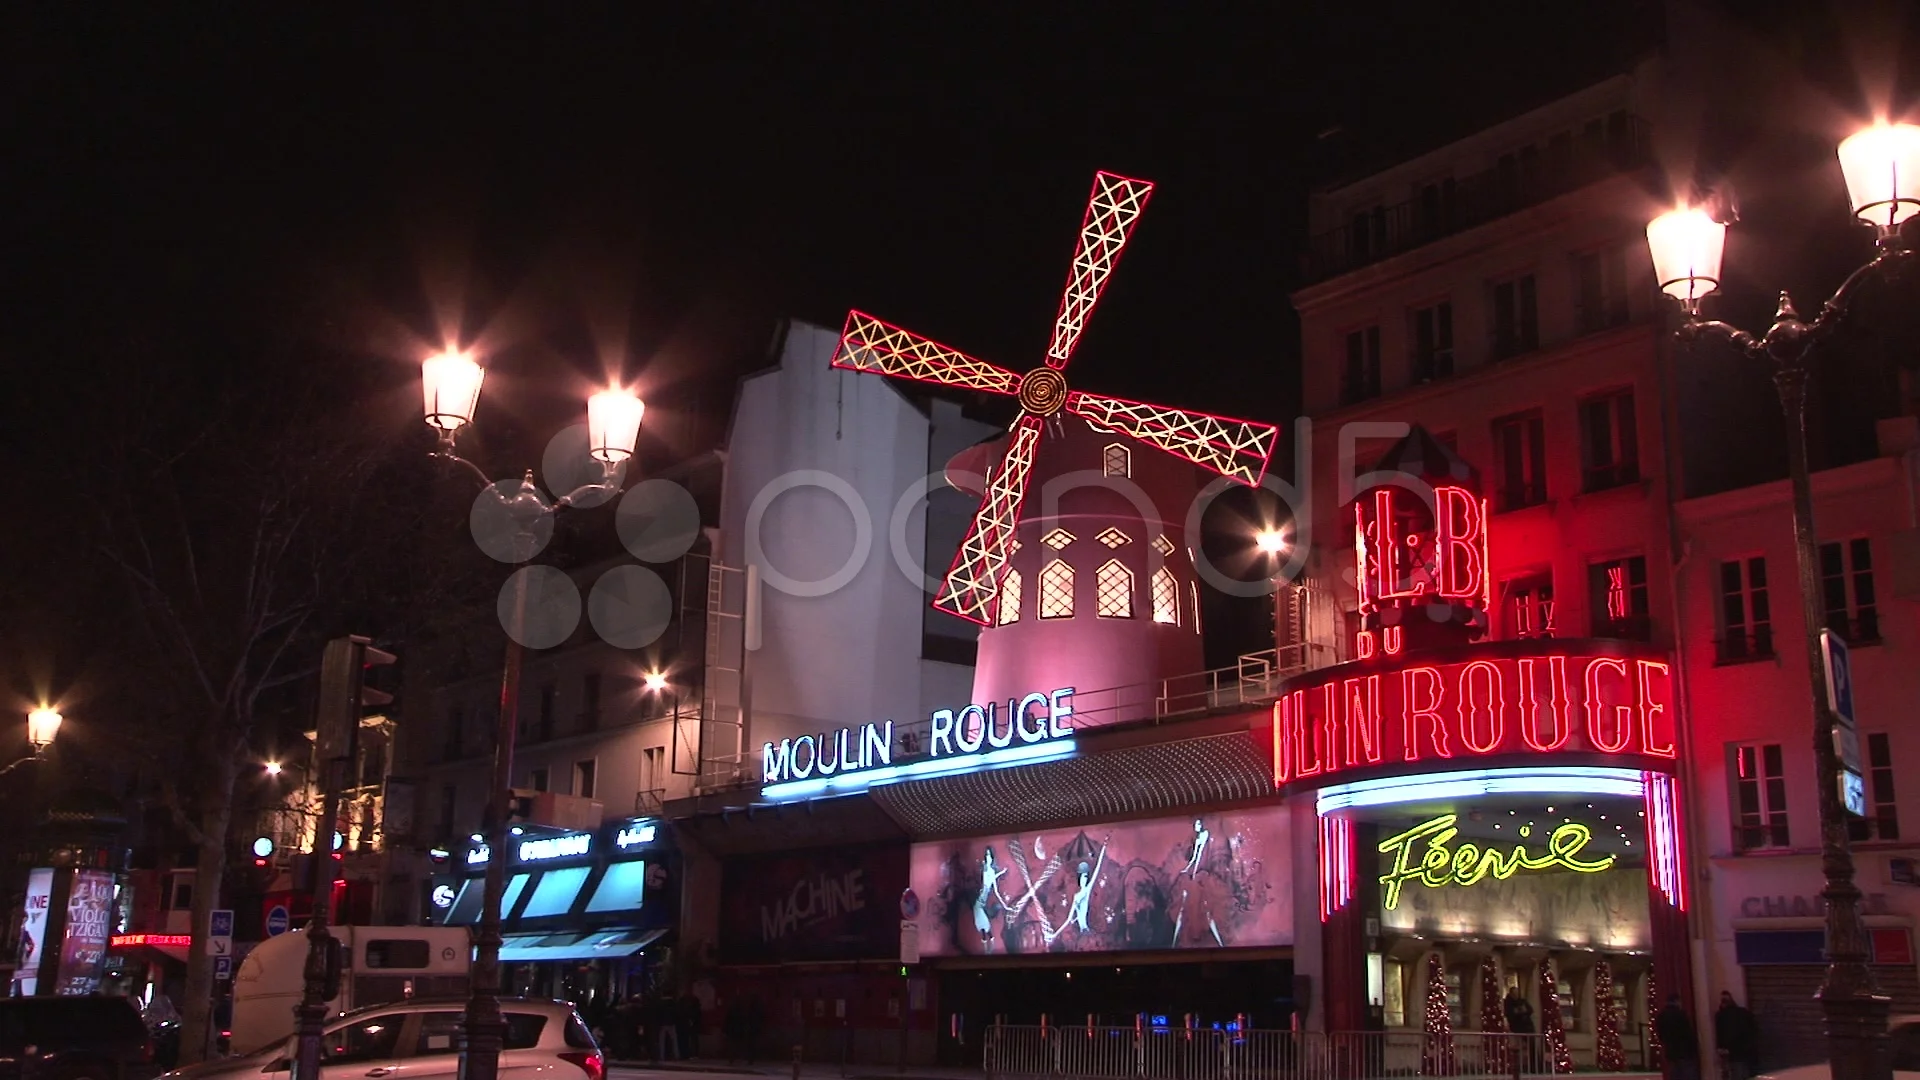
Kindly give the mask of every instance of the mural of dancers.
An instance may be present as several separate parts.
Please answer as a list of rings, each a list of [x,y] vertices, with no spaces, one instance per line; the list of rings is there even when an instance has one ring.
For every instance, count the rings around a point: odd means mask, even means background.
[[[926,955],[1032,954],[1275,946],[1292,943],[1291,886],[1284,869],[1290,862],[1288,819],[1282,807],[1190,817],[1090,824],[1076,828],[915,844],[909,869],[914,889],[928,898],[920,940]]]

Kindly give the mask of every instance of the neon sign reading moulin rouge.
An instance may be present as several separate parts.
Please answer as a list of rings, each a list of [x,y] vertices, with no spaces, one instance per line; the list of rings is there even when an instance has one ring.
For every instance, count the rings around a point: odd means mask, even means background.
[[[1664,660],[1610,654],[1584,655],[1575,648],[1529,644],[1523,648],[1473,647],[1470,660],[1362,661],[1332,669],[1333,677],[1283,694],[1273,706],[1274,781],[1277,786],[1352,770],[1500,754],[1584,752],[1608,755],[1631,754],[1670,759],[1676,756],[1669,666]]]
[[[1010,700],[1003,715],[996,702],[969,705],[959,710],[937,710],[931,714],[927,759],[950,758],[1071,737],[1072,687]],[[888,721],[763,744],[763,782],[768,785],[814,777],[828,777],[890,766],[894,757],[893,721]],[[1035,711],[1044,708],[1044,717]]]
[[[1499,880],[1508,880],[1520,870],[1545,870],[1556,868],[1587,874],[1603,872],[1613,867],[1617,858],[1610,854],[1590,861],[1579,856],[1593,834],[1588,826],[1570,821],[1555,828],[1548,838],[1545,854],[1532,855],[1524,845],[1516,844],[1509,855],[1465,841],[1450,851],[1448,845],[1459,833],[1456,814],[1436,817],[1379,843],[1379,851],[1393,855],[1393,868],[1381,878],[1383,911],[1396,908],[1405,883],[1416,880],[1433,889],[1447,885],[1473,886],[1490,875]],[[1529,830],[1523,827],[1520,834],[1525,837]]]

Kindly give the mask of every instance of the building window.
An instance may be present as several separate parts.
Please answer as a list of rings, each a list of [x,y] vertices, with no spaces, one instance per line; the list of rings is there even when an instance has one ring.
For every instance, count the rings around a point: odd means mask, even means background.
[[[1074,613],[1074,570],[1065,561],[1056,559],[1042,569],[1039,580],[1039,617],[1043,619],[1072,617]]]
[[[530,769],[530,776],[529,787],[538,792],[546,792],[550,790],[550,773],[546,767]]]
[[[456,819],[457,791],[455,785],[448,784],[442,786],[441,795],[440,820],[437,835],[442,838],[449,838],[455,835]]]
[[[466,713],[463,707],[455,707],[448,710],[445,738],[444,756],[449,759],[456,759],[463,756],[466,739]]]
[[[602,678],[600,671],[589,671],[583,675],[583,703],[581,721],[582,730],[589,731],[596,730],[600,723]]]
[[[641,763],[641,792],[645,795],[652,795],[653,799],[648,804],[649,808],[657,808],[659,794],[665,790],[666,769],[665,746],[644,748]]]
[[[1862,738],[1866,759],[1866,777],[1869,817],[1849,819],[1849,831],[1855,842],[1872,840],[1891,841],[1900,839],[1894,785],[1894,773],[1890,750],[1890,736],[1886,733],[1870,733]]]
[[[1349,236],[1351,254],[1356,264],[1384,256],[1387,250],[1387,219],[1385,207],[1380,206],[1357,211],[1352,215]]]
[[[555,709],[557,697],[557,687],[550,682],[539,687],[538,695],[537,732],[535,738],[542,741],[551,740],[555,733]]]
[[[576,761],[574,768],[573,794],[578,797],[589,799],[594,798],[596,793],[597,760]]]
[[[1833,630],[1851,644],[1872,644],[1880,641],[1875,593],[1872,576],[1871,545],[1865,537],[1826,543],[1820,545],[1820,569],[1822,577],[1827,628]]]
[[[1734,746],[1733,753],[1735,835],[1734,842],[1737,851],[1790,847],[1782,746],[1778,744]]]
[[[1130,450],[1122,444],[1114,443],[1103,447],[1103,472],[1105,476],[1130,477]]]
[[[1622,390],[1584,400],[1582,404],[1584,491],[1592,492],[1637,482],[1640,478],[1634,400],[1632,390]]]
[[[1493,326],[1492,355],[1497,361],[1536,350],[1539,344],[1536,288],[1534,275],[1526,274],[1511,280],[1497,283],[1492,288]]]
[[[1350,404],[1378,397],[1381,392],[1380,334],[1378,325],[1352,331],[1346,335],[1346,356],[1342,382],[1342,404]]]
[[[1630,320],[1626,278],[1626,249],[1624,245],[1616,245],[1603,250],[1578,254],[1575,258],[1575,272],[1577,293],[1577,325],[1580,333],[1587,334],[1626,324]]]
[[[1020,613],[1022,586],[1022,577],[1018,570],[1008,569],[1003,577],[997,597],[997,624],[1002,625],[1010,624],[1018,620]]]
[[[1110,526],[1096,535],[1095,539],[1104,546],[1110,549],[1116,549],[1131,542],[1125,532]]]
[[[1759,555],[1740,560],[1725,561],[1720,564],[1722,632],[1718,653],[1719,663],[1737,663],[1745,660],[1771,657],[1773,653],[1765,558]]]
[[[1594,637],[1646,641],[1652,637],[1645,556],[1633,556],[1594,564],[1590,568],[1591,614]]]
[[[1132,618],[1133,574],[1117,560],[1110,560],[1100,566],[1096,575],[1096,608],[1098,617]]]
[[[1414,346],[1412,369],[1414,383],[1424,383],[1451,376],[1454,370],[1453,319],[1450,301],[1444,301],[1415,310],[1413,314],[1413,328]]]
[[[1075,535],[1063,528],[1056,527],[1045,534],[1041,539],[1043,544],[1056,551],[1061,550],[1075,541]]]
[[[1554,603],[1551,573],[1540,573],[1510,580],[1503,585],[1503,606],[1506,622],[1506,638],[1515,640],[1539,638],[1550,638],[1554,636]]]
[[[1493,422],[1493,438],[1500,480],[1495,502],[1500,511],[1510,511],[1543,503],[1547,500],[1544,425],[1542,413],[1535,411],[1502,418]]]
[[[1175,551],[1175,545],[1162,533],[1156,537],[1152,545],[1162,558],[1169,556]]]
[[[1180,591],[1174,577],[1168,568],[1163,567],[1155,572],[1151,580],[1152,584],[1153,619],[1156,623],[1169,624],[1177,624]]]
[[[193,903],[194,884],[193,879],[180,876],[175,878],[172,887],[172,900],[171,909],[176,911],[191,910]]]

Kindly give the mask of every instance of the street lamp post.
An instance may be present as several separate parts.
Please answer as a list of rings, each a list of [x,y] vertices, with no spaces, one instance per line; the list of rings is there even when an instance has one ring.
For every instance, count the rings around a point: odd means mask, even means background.
[[[1796,556],[1806,634],[1805,652],[1813,691],[1812,736],[1816,767],[1829,965],[1818,996],[1826,1019],[1832,1075],[1838,1080],[1891,1080],[1886,1032],[1890,998],[1879,991],[1868,965],[1869,943],[1861,916],[1845,808],[1839,791],[1840,765],[1824,692],[1825,674],[1818,634],[1825,622],[1807,451],[1804,413],[1811,354],[1845,322],[1852,300],[1863,283],[1896,275],[1912,263],[1912,253],[1900,240],[1900,225],[1920,211],[1920,126],[1882,124],[1852,136],[1839,146],[1839,156],[1855,216],[1877,228],[1877,255],[1844,282],[1811,323],[1801,320],[1789,296],[1782,292],[1773,324],[1759,338],[1722,321],[1700,319],[1700,299],[1718,288],[1726,228],[1701,209],[1680,208],[1660,216],[1647,226],[1648,242],[1660,288],[1680,302],[1688,319],[1676,334],[1683,343],[1705,338],[1729,343],[1751,359],[1770,364],[1786,422]]]
[[[56,738],[63,719],[62,714],[53,708],[43,706],[29,712],[27,720],[27,737],[31,753],[0,768],[0,776],[27,762],[42,760]]]
[[[511,494],[489,480],[483,470],[458,454],[455,443],[459,430],[472,421],[485,371],[467,353],[449,352],[426,359],[421,367],[426,422],[435,429],[440,441],[432,456],[464,468],[495,498],[514,524],[517,562],[533,557],[535,529],[541,520],[586,498],[617,493],[623,478],[622,466],[633,454],[645,404],[631,392],[615,388],[595,393],[588,400],[589,453],[601,468],[601,478],[551,502],[536,487],[530,470]],[[527,575],[517,574],[513,582],[489,800],[484,829],[488,849],[481,916],[470,973],[471,991],[464,1020],[465,1038],[458,1070],[459,1080],[496,1080],[506,1025],[499,1006],[500,981],[501,905],[510,857],[508,835],[519,687],[524,649],[521,640],[527,600]]]

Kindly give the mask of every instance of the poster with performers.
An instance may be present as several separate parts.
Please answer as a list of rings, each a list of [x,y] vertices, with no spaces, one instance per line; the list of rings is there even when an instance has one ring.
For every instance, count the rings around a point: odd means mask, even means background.
[[[1097,824],[916,844],[911,855],[912,888],[925,905],[919,930],[922,953],[930,956],[1105,952],[1281,946],[1292,943],[1292,907],[1288,816],[1281,806],[1252,810]]]
[[[85,996],[99,989],[110,935],[115,894],[115,875],[109,871],[79,870],[74,872],[67,907],[67,919],[55,993],[65,996]]]
[[[13,995],[30,996],[37,992],[38,982],[37,976],[48,920],[54,873],[51,868],[35,868],[29,874],[20,929],[15,945],[16,970],[13,982]]]

